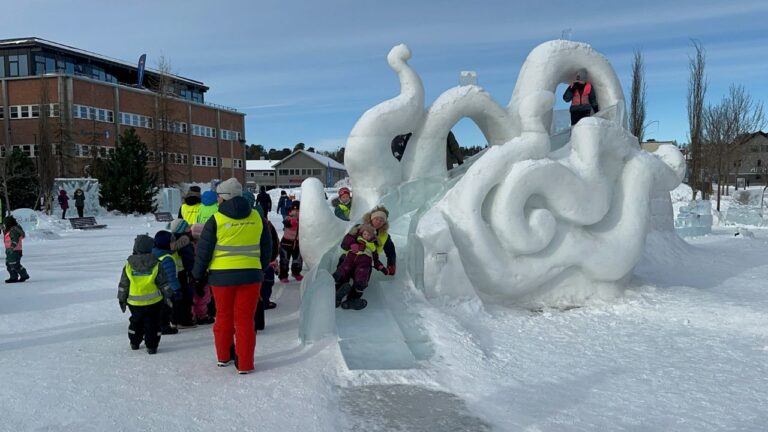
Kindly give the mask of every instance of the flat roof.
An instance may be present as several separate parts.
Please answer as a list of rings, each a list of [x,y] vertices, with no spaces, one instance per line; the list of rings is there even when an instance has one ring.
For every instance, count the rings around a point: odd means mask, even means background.
[[[0,48],[6,48],[16,46],[37,45],[46,46],[60,51],[64,51],[83,56],[94,58],[136,70],[138,70],[138,57],[136,63],[133,63],[113,58],[82,49],[36,37],[30,37],[26,38],[6,39],[0,40]],[[165,74],[179,81],[188,83],[204,88],[206,91],[210,89],[202,82],[173,74]],[[158,75],[163,75],[163,73],[155,69],[149,68],[145,68],[146,71]]]
[[[246,160],[246,171],[270,171],[275,169],[274,165],[281,161],[278,160]]]

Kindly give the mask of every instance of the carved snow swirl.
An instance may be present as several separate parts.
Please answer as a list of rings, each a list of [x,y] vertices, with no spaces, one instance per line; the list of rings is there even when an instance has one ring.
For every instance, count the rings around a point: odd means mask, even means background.
[[[400,94],[375,106],[364,113],[352,129],[346,144],[344,162],[355,190],[351,216],[354,220],[375,205],[387,190],[400,184],[402,180],[402,169],[400,163],[391,155],[390,148],[392,139],[397,135],[417,131],[422,123],[424,114],[424,90],[420,78],[406,62],[411,56],[410,49],[405,45],[398,45],[391,50],[387,58],[390,66],[397,74],[400,82]]]

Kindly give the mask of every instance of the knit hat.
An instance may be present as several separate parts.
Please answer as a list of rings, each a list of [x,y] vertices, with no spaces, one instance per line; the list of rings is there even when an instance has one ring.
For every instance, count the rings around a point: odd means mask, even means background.
[[[244,191],[242,194],[243,198],[245,198],[248,202],[250,207],[253,208],[256,201],[256,197],[255,196],[252,192],[248,191]]]
[[[170,222],[169,227],[170,231],[175,234],[180,234],[186,232],[190,227],[189,223],[182,219],[178,218]]]
[[[243,191],[242,186],[238,180],[233,177],[222,182],[217,186],[216,191],[223,199],[227,200],[232,198],[236,196],[241,196]]]
[[[170,250],[171,248],[172,235],[169,231],[161,230],[156,233],[154,237],[154,246],[159,249],[166,250]]]
[[[375,210],[377,211],[373,211],[370,216],[371,220],[373,220],[375,218],[379,217],[384,219],[384,221],[387,221],[388,217],[387,213],[385,211],[381,210]]]
[[[133,253],[136,254],[143,254],[150,253],[152,248],[154,244],[154,240],[146,234],[141,234],[136,237],[134,242]]]
[[[186,196],[200,196],[201,194],[201,190],[199,186],[194,185],[189,187],[189,190]]]
[[[216,203],[217,201],[217,193],[211,190],[209,190],[205,192],[202,195],[201,201],[203,205],[211,205]]]
[[[351,195],[350,189],[346,187],[343,187],[338,190],[338,195],[339,197],[346,194],[347,195]]]

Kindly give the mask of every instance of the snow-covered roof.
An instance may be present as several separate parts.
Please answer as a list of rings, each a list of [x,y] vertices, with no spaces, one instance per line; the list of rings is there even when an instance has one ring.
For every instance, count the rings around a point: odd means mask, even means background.
[[[325,156],[315,153],[304,150],[298,150],[307,156],[319,162],[325,166],[329,166],[332,168],[342,170],[346,170],[346,168],[341,164],[334,160],[329,157]],[[291,157],[293,154],[292,155],[287,157]]]
[[[246,160],[246,171],[267,171],[274,170],[274,165],[281,161],[275,160]]]

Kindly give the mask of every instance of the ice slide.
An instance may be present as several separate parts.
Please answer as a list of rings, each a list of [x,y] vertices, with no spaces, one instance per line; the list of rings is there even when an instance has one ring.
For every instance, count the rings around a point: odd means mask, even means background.
[[[429,341],[405,298],[419,292],[422,298],[478,299],[487,304],[516,305],[573,305],[591,298],[610,298],[620,295],[642,253],[650,226],[653,197],[667,192],[680,184],[685,168],[683,157],[673,146],[663,146],[653,153],[643,152],[626,127],[625,102],[620,83],[608,60],[584,43],[559,40],[542,43],[525,60],[508,106],[502,107],[478,85],[460,86],[447,90],[425,109],[423,83],[407,62],[412,53],[404,44],[392,48],[387,60],[400,79],[401,94],[366,111],[353,128],[347,142],[345,160],[355,196],[351,216],[353,221],[379,203],[387,206],[398,252],[398,274],[392,279],[376,275],[365,295],[370,305],[363,311],[334,311],[332,276],[338,254],[338,242],[351,225],[335,218],[325,202],[321,182],[309,178],[302,186],[301,242],[303,255],[312,270],[302,286],[301,340],[309,342],[334,333],[339,336],[341,349],[350,368],[408,368],[430,355]],[[586,69],[603,110],[598,115],[580,120],[564,145],[550,135],[556,87]],[[449,130],[463,117],[473,120],[491,146],[457,171],[446,171],[444,144]],[[390,154],[391,137],[410,131],[414,132],[400,163]]]

